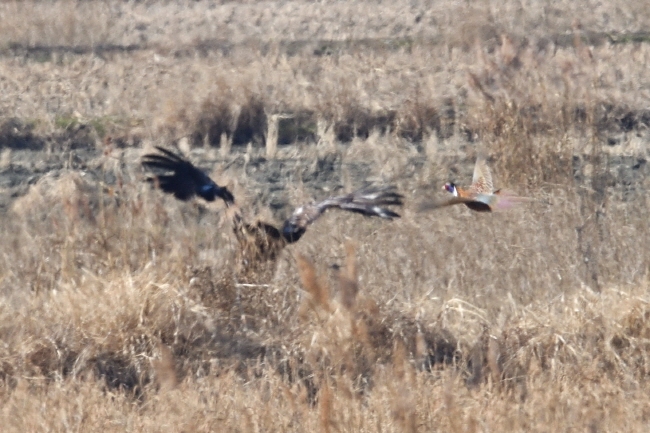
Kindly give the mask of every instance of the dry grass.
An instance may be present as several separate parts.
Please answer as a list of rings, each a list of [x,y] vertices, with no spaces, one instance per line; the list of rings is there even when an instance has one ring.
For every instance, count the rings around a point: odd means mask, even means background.
[[[356,2],[293,2],[225,2],[208,7],[206,2],[6,2],[0,5],[2,44],[6,47],[0,60],[1,174],[46,171],[36,159],[63,153],[63,168],[40,176],[0,219],[0,418],[4,431],[646,431],[650,416],[648,387],[650,326],[647,149],[648,44],[591,43],[588,34],[606,31],[631,32],[647,28],[648,14],[641,2],[547,6],[493,2],[481,7],[452,2],[383,4]],[[410,200],[401,220],[389,223],[333,212],[317,222],[297,244],[284,249],[273,269],[259,273],[256,284],[237,280],[236,241],[222,206],[179,203],[148,188],[137,165],[141,144],[177,142],[195,157],[216,165],[214,176],[230,186],[246,211],[270,219],[271,186],[292,203],[342,186],[350,190],[365,179],[395,181]],[[435,195],[445,181],[469,182],[474,156],[480,151],[488,153],[497,186],[512,189],[535,200],[505,214],[479,215],[459,206],[424,215],[415,212],[419,197]],[[33,50],[47,44],[63,47],[134,45],[134,51]],[[20,159],[29,147],[40,150],[26,163]],[[322,40],[351,40],[358,44],[338,45]],[[245,152],[229,146],[253,143]],[[271,138],[270,150],[255,148]],[[573,31],[568,41],[556,36]],[[582,23],[571,21],[579,11]]]
[[[625,34],[647,28],[648,15],[640,2],[623,2],[603,11],[597,4],[577,22],[572,22],[575,12],[568,4],[553,10],[539,10],[537,6],[496,2],[480,8],[452,2],[378,6],[360,2],[342,2],[328,6],[299,1],[278,2],[272,13],[264,2],[247,4],[227,3],[209,8],[203,3],[160,2],[146,3],[60,1],[56,2],[4,2],[0,12],[13,19],[2,20],[5,50],[0,62],[3,83],[0,110],[49,135],[78,122],[94,127],[101,139],[108,135],[129,144],[152,138],[174,141],[186,136],[193,145],[220,145],[223,133],[232,144],[264,143],[271,115],[287,115],[278,132],[279,143],[322,139],[322,131],[330,127],[336,139],[347,142],[357,136],[365,139],[377,128],[418,143],[432,133],[445,140],[459,131],[470,137],[485,133],[482,119],[488,100],[498,114],[505,106],[531,116],[531,127],[538,131],[559,124],[576,126],[590,119],[605,128],[631,129],[648,128],[648,115],[643,113],[648,95],[648,44],[640,43],[609,44],[607,37],[590,46],[589,32]],[[318,15],[318,28],[302,27],[287,16],[306,22]],[[499,121],[493,126],[497,132],[508,126]],[[315,41],[310,45],[291,46],[300,41]],[[624,145],[629,140],[617,136],[612,138]],[[102,52],[101,46],[118,47]]]

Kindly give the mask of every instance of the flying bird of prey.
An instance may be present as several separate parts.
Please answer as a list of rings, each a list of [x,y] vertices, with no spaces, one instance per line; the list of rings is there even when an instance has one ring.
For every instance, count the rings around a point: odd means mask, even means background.
[[[247,265],[258,261],[275,260],[286,245],[297,242],[304,234],[309,226],[329,209],[339,209],[363,215],[369,217],[377,217],[389,220],[401,217],[387,206],[403,206],[403,196],[392,186],[375,187],[371,186],[360,189],[348,194],[326,198],[320,201],[312,202],[296,208],[290,217],[286,219],[280,228],[264,222],[246,223],[239,212],[235,213],[233,219],[233,229],[241,247],[240,256],[240,261]]]
[[[401,217],[388,206],[403,206],[403,196],[397,192],[394,186],[366,187],[345,195],[330,197],[298,207],[280,228],[260,221],[249,223],[244,220],[241,210],[235,204],[235,199],[227,188],[219,186],[207,175],[183,157],[161,147],[156,147],[161,154],[146,154],[142,160],[143,166],[154,174],[152,181],[165,192],[172,194],[177,198],[185,201],[197,195],[207,201],[214,201],[216,197],[221,198],[230,209],[233,229],[242,249],[242,260],[248,263],[259,260],[274,260],[279,252],[287,245],[298,241],[306,231],[308,227],[329,209],[339,209],[367,216],[390,220]]]
[[[148,180],[156,183],[164,192],[173,194],[179,200],[186,201],[195,196],[199,196],[208,202],[212,202],[218,197],[225,201],[227,206],[234,204],[234,198],[232,194],[227,188],[218,186],[208,175],[180,156],[157,145],[156,149],[162,154],[146,154],[142,160],[142,165],[155,175]]]
[[[420,206],[421,211],[427,210],[459,204],[464,204],[472,210],[479,212],[489,212],[507,209],[521,202],[528,201],[531,199],[517,196],[510,192],[499,189],[495,191],[493,187],[493,183],[491,173],[484,156],[479,156],[476,161],[473,175],[472,184],[466,188],[458,186],[450,181],[441,188],[453,196],[446,199],[425,203]]]

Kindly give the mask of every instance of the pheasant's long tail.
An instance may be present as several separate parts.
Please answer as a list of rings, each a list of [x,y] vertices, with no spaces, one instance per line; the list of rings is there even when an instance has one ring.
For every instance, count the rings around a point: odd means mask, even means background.
[[[500,190],[495,192],[490,201],[490,206],[494,211],[498,211],[510,209],[524,203],[529,203],[535,200],[531,198],[518,196],[514,193],[510,191],[504,190]]]

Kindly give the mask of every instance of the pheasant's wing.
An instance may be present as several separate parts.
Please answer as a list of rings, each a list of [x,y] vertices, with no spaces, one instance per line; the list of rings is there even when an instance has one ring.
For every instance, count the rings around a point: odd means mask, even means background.
[[[163,191],[174,195],[177,199],[185,201],[197,195],[208,201],[214,201],[217,196],[223,199],[227,205],[234,203],[234,197],[227,188],[218,186],[209,176],[182,157],[166,149],[157,146],[156,148],[161,154],[148,154],[143,156],[142,165],[148,170],[152,172],[154,176],[150,180],[155,182]]]
[[[458,204],[467,204],[471,208],[475,210],[480,210],[501,211],[509,209],[522,203],[530,202],[535,200],[530,198],[517,196],[512,193],[505,191],[498,191],[493,194],[477,194],[471,197],[455,197],[439,200],[433,200],[424,202],[419,205],[418,211],[423,212]],[[476,205],[474,207],[470,205]]]
[[[486,194],[477,194],[471,197],[459,197],[459,196],[436,200],[427,201],[423,202],[419,205],[418,210],[420,212],[428,211],[458,204],[470,204],[472,203],[484,205],[491,209],[496,205],[499,199],[498,196]]]
[[[493,183],[491,173],[484,155],[479,155],[475,164],[471,188],[475,193],[482,194],[492,194],[494,190],[493,189]]]
[[[399,194],[394,186],[385,187],[366,187],[346,195],[331,197],[319,202],[298,207],[291,216],[283,225],[283,236],[290,242],[295,242],[303,235],[309,225],[318,219],[327,209],[336,208],[370,217],[378,217],[386,219],[400,218],[399,214],[392,210],[387,206],[403,206],[403,196]]]

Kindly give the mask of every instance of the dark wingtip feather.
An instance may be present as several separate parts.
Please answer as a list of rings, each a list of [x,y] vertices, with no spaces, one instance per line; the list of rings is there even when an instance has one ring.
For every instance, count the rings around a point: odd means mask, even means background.
[[[222,188],[222,193],[220,197],[223,199],[227,206],[228,205],[234,205],[235,203],[235,199],[233,194],[225,187]]]
[[[156,149],[165,155],[170,159],[176,162],[185,162],[186,160],[179,155],[171,151],[160,146],[155,146]],[[155,156],[160,156],[153,154],[149,154]]]
[[[142,161],[142,165],[149,169],[173,170],[178,163],[174,161],[170,160],[165,157],[158,155],[145,155]]]
[[[340,208],[349,211],[362,214],[368,217],[379,217],[383,219],[391,220],[395,218],[400,218],[399,214],[386,207],[389,206],[402,206],[404,197],[397,192],[397,188],[393,185],[388,186],[369,186],[356,191],[349,196],[345,197],[343,202],[339,204]]]
[[[381,208],[381,213],[378,214],[378,216],[384,219],[393,220],[391,219],[397,218],[401,218],[401,215],[389,209]]]
[[[404,196],[398,192],[396,185],[390,185],[388,186],[372,186],[361,189],[356,193],[359,197],[367,199],[379,205],[390,205],[401,206],[404,204],[403,200]]]

